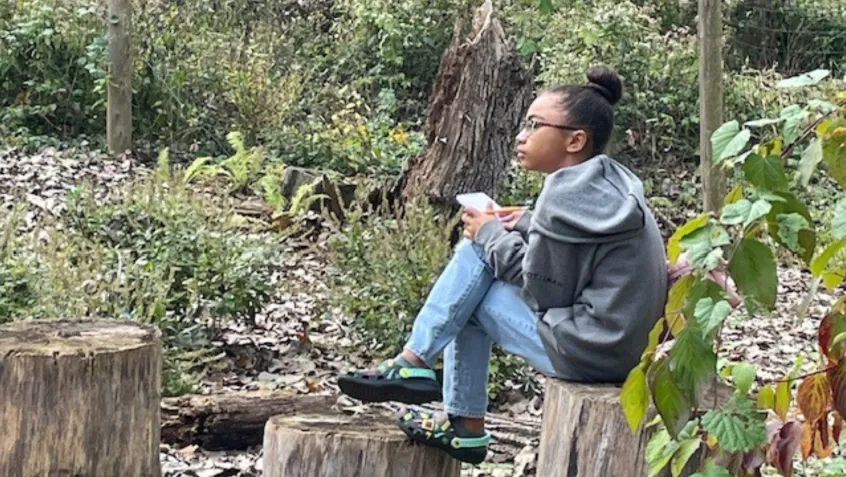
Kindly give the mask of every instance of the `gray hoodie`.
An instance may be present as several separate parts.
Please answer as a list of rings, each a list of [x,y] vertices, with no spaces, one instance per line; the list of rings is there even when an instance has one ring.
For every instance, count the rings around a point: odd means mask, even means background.
[[[475,241],[483,246],[487,259],[497,278],[520,286],[525,300],[539,314],[538,332],[559,377],[571,381],[616,383],[624,381],[628,373],[639,361],[648,341],[648,334],[663,313],[667,290],[667,270],[663,240],[655,220],[645,201],[642,183],[630,170],[607,156],[600,155],[576,166],[561,169],[547,176],[533,213],[526,213],[510,233],[499,221],[488,221],[477,233]]]

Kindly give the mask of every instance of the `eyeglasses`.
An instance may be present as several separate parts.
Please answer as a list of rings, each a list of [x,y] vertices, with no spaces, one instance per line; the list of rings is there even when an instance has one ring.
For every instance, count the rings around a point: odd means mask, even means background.
[[[521,126],[521,131],[531,134],[536,130],[541,127],[549,127],[562,130],[576,131],[584,128],[580,128],[563,125],[559,125],[543,122],[538,120],[534,118],[529,118],[524,120]]]

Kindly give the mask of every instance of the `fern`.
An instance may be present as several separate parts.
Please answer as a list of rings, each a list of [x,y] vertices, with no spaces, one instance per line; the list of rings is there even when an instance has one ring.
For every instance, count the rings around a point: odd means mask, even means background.
[[[157,161],[156,174],[160,180],[165,181],[169,181],[171,177],[170,171],[169,148],[165,148],[159,153]]]
[[[290,206],[288,210],[290,214],[295,215],[309,208],[315,201],[328,198],[328,196],[324,194],[314,194],[314,190],[318,183],[323,179],[318,179],[310,184],[305,184],[298,188],[294,196],[291,200]]]
[[[215,165],[210,165],[206,164],[213,158],[209,157],[203,157],[195,159],[185,172],[183,179],[184,183],[189,183],[195,179],[215,175],[220,172],[220,168]]]

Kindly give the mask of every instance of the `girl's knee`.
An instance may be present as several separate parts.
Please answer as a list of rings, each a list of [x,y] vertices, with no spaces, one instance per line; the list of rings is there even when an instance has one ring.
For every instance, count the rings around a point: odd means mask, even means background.
[[[464,255],[468,256],[472,258],[482,259],[484,252],[481,246],[469,239],[464,238],[457,244],[454,250],[454,256],[459,257]]]

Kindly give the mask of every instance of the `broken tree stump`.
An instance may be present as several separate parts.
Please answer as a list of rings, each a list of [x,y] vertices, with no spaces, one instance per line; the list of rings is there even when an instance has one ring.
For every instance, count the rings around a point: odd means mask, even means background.
[[[614,385],[589,385],[550,379],[546,383],[542,431],[537,475],[545,477],[600,477],[615,476],[646,477],[648,467],[645,460],[645,449],[654,429],[642,429],[635,435],[630,430],[620,404],[621,387]],[[702,447],[691,458],[680,476],[686,477],[694,474],[708,456]],[[713,392],[706,392],[701,408],[706,410],[714,408]],[[717,397],[717,402],[724,402],[730,393],[721,389]],[[668,477],[671,471],[667,468],[657,476]]]
[[[8,477],[52,476],[125,477],[158,477],[161,472],[159,458],[159,411],[162,356],[160,334],[157,329],[128,321],[108,320],[99,321],[40,320],[11,323],[0,327],[0,475]]]
[[[467,192],[484,192],[496,199],[503,190],[514,155],[513,151],[520,122],[531,102],[534,83],[531,73],[522,63],[521,55],[499,20],[493,1],[486,0],[476,13],[470,32],[464,31],[460,20],[456,22],[451,45],[443,55],[428,107],[427,121],[428,147],[425,153],[410,160],[396,187],[402,199],[425,198],[440,206],[456,209],[455,195]]]
[[[409,444],[405,436],[389,417],[381,416],[351,416],[328,414],[313,414],[293,416],[275,416],[268,421],[265,431],[263,465],[264,477],[460,477],[460,463],[439,450]]]
[[[282,391],[256,391],[254,392],[236,392],[214,395],[190,395],[163,399],[161,407],[162,419],[161,439],[164,443],[181,446],[196,444],[207,450],[240,450],[261,444],[266,422],[273,416],[283,414],[287,415],[329,410],[335,399],[331,396],[305,395]]]

